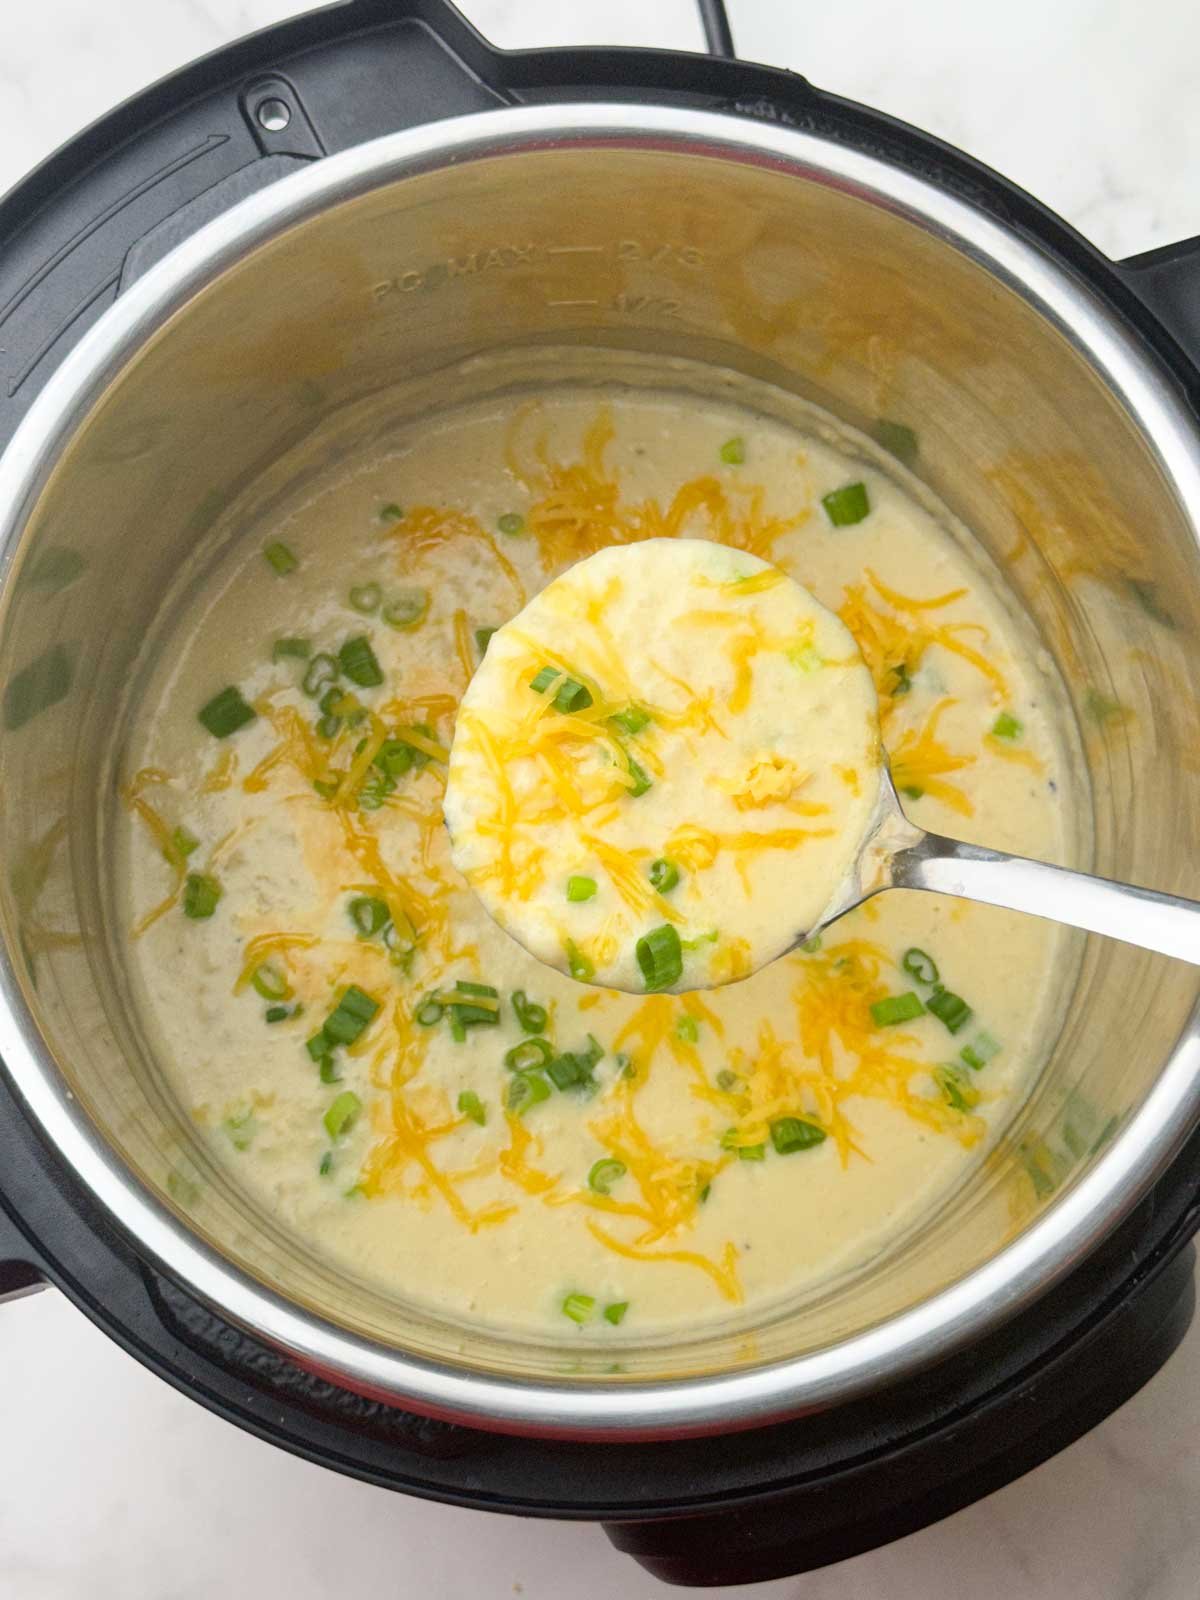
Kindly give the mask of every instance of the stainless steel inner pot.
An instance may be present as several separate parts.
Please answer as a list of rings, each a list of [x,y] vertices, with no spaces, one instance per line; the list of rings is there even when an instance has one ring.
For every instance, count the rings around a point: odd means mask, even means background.
[[[553,349],[646,383],[679,359],[776,385],[862,428],[882,416],[919,429],[921,477],[976,533],[1042,634],[1073,699],[1092,796],[1090,866],[1107,874],[1200,897],[1200,810],[1197,806],[1200,457],[1195,426],[1170,381],[1084,284],[1003,224],[886,163],[793,131],[681,108],[566,105],[464,118],[369,143],[284,180],[204,229],[127,290],[50,382],[0,464],[0,675],[3,715],[0,1056],[48,1140],[145,1254],[222,1313],[336,1382],[424,1411],[514,1431],[646,1437],[747,1426],[861,1393],[960,1347],[1031,1300],[1099,1241],[1164,1168],[1194,1120],[1200,1095],[1195,969],[1095,939],[1063,982],[1064,1021],[1042,1077],[999,1148],[920,1232],[829,1293],[758,1322],[624,1349],[621,1374],[607,1371],[613,1352],[464,1328],[353,1279],[277,1229],[203,1154],[130,1021],[107,873],[121,715],[179,581],[244,526],[263,488],[354,405],[424,406],[491,385],[545,378]]]

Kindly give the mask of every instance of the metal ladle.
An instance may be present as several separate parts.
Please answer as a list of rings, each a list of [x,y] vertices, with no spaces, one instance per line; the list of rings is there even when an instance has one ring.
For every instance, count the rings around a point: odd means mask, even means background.
[[[881,773],[880,796],[874,823],[841,890],[817,922],[797,943],[802,943],[874,895],[890,887],[926,890],[1031,914],[1200,965],[1200,902],[1083,873],[968,843],[918,828],[904,813],[886,764]]]

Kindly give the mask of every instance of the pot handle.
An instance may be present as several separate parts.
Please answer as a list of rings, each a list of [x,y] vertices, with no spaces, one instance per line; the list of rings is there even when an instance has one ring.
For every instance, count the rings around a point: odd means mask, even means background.
[[[1200,237],[1194,237],[1130,257],[1116,264],[1116,268],[1128,287],[1167,330],[1192,361],[1200,361]]]

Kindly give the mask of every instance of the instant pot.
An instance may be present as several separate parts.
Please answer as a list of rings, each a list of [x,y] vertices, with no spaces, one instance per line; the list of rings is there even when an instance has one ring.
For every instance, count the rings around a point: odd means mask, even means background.
[[[463,1328],[351,1278],[280,1230],[209,1161],[151,1061],[129,1000],[108,869],[121,719],[181,585],[295,479],[335,452],[339,428],[570,375],[698,392],[715,383],[748,384],[766,405],[815,402],[868,436],[885,422],[916,433],[915,474],[970,526],[1039,630],[1070,695],[1091,805],[1080,866],[1200,898],[1200,654],[1199,240],[1115,264],[1005,180],[936,140],[782,72],[731,60],[719,5],[703,5],[714,56],[607,49],[497,53],[441,0],[349,0],[238,42],[147,90],[74,139],[0,203],[0,709],[4,780],[0,819],[0,1289],[12,1295],[50,1282],[146,1365],[214,1411],[307,1458],[385,1486],[481,1509],[603,1521],[614,1543],[666,1580],[700,1586],[812,1569],[910,1532],[1011,1480],[1079,1436],[1147,1381],[1180,1341],[1193,1311],[1191,1238],[1200,1217],[1200,1052],[1195,968],[1094,938],[1062,981],[1062,1024],[1042,1077],[999,1145],[919,1232],[815,1301],[686,1339],[601,1350]]]

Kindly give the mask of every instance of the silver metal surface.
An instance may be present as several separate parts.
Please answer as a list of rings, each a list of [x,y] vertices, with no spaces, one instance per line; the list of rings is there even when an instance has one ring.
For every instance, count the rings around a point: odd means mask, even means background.
[[[808,930],[800,944],[875,895],[889,889],[926,890],[1021,912],[1200,965],[1200,903],[1183,897],[1126,884],[928,832],[915,826],[902,809],[889,772],[882,772],[880,806],[849,884],[815,927]]]
[[[886,416],[919,428],[921,478],[968,524],[1055,662],[1078,717],[1080,762],[1092,795],[1077,864],[1192,895],[1200,889],[1200,809],[1194,802],[1200,612],[1200,465],[1194,421],[1165,377],[1083,285],[992,216],[872,157],[781,127],[676,108],[594,106],[499,111],[397,135],[312,165],[217,219],[135,283],[52,376],[0,464],[0,644],[5,780],[0,820],[0,1058],[48,1142],[145,1256],[227,1317],[335,1382],[421,1410],[495,1428],[616,1438],[721,1430],[837,1403],[949,1354],[1024,1306],[1101,1241],[1176,1153],[1200,1109],[1195,973],[1110,941],[1090,943],[1080,970],[1063,974],[1063,1023],[1036,1088],[999,1145],[925,1227],[816,1296],[665,1343],[628,1341],[616,1376],[610,1347],[522,1339],[450,1322],[423,1302],[354,1279],[263,1215],[207,1155],[159,1072],[130,1000],[109,869],[122,732],[147,660],[186,590],[230,539],[248,536],[279,486],[318,477],[352,418],[399,421],[440,404],[584,372],[701,392],[748,384],[767,410],[815,402],[856,428]]]

